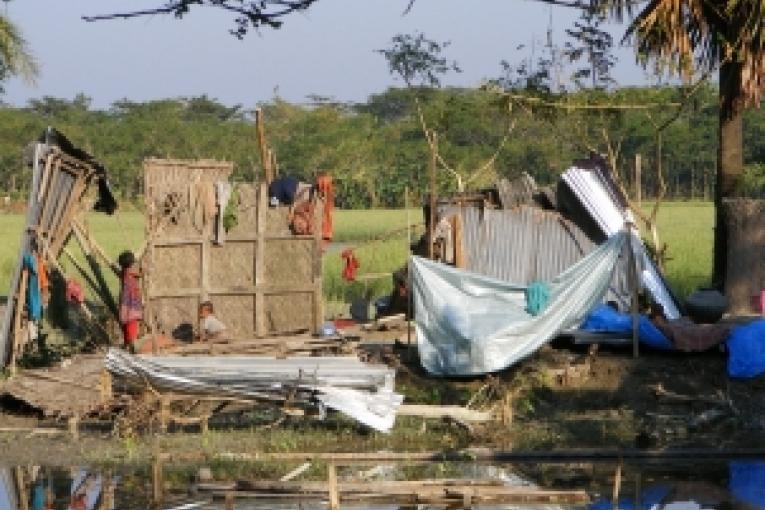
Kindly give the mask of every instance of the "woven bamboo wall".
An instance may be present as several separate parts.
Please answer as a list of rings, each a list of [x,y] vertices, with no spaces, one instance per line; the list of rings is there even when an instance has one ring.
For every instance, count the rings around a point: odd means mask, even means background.
[[[232,168],[230,164],[204,161],[197,162],[148,160],[145,167],[148,247],[144,260],[147,295],[147,320],[150,330],[182,338],[196,325],[198,304],[206,299],[212,301],[217,315],[227,326],[233,339],[246,339],[307,330],[317,331],[323,319],[319,228],[315,236],[294,236],[289,229],[287,207],[268,207],[266,186],[262,184],[239,184],[236,188],[236,225],[227,232],[224,244],[216,244],[214,238],[214,221],[204,215],[204,205],[194,196],[201,188],[229,178]],[[317,207],[317,222],[321,216],[321,207]]]

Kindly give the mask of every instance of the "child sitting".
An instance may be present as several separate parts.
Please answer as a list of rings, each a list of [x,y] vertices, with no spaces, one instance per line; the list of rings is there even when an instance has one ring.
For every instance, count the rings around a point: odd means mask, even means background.
[[[199,328],[199,334],[200,340],[204,342],[209,341],[216,341],[223,340],[227,329],[224,323],[221,322],[214,314],[214,309],[213,304],[209,301],[205,301],[199,305],[199,319],[200,323]]]

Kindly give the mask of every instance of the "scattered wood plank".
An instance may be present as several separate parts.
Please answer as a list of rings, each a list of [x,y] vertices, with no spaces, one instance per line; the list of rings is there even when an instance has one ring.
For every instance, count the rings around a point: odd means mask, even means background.
[[[494,415],[490,412],[474,410],[459,406],[416,405],[410,404],[402,404],[397,411],[397,416],[415,416],[425,418],[449,418],[463,422],[486,422],[494,420]]]
[[[650,387],[658,398],[660,398],[668,402],[685,404],[692,403],[702,403],[706,404],[726,407],[730,405],[730,402],[722,398],[699,395],[700,396],[684,395],[665,389],[661,383]]]
[[[611,461],[620,459],[638,461],[657,461],[691,459],[720,459],[765,457],[765,448],[681,448],[659,449],[574,449],[543,451],[508,451],[483,448],[471,448],[457,451],[400,452],[258,452],[253,453],[225,452],[208,455],[200,452],[172,453],[164,454],[167,459],[177,462],[219,460],[250,462],[275,461],[331,461],[337,464],[353,464],[369,462],[377,463],[386,462],[475,461],[559,461],[572,460]]]
[[[410,481],[341,482],[333,481],[333,465],[331,463],[327,482],[282,482],[260,481],[240,481],[233,485],[221,486],[209,485],[196,487],[201,491],[213,488],[213,494],[221,495],[227,493],[233,494],[238,498],[297,498],[322,497],[329,494],[330,507],[338,508],[341,501],[378,501],[401,502],[416,504],[440,504],[461,503],[468,499],[472,504],[487,503],[587,503],[590,499],[584,490],[553,490],[522,486],[509,486],[494,480],[434,480]]]
[[[299,476],[310,468],[311,464],[310,462],[305,462],[296,468],[285,475],[279,480],[282,482],[286,482],[290,481]]]

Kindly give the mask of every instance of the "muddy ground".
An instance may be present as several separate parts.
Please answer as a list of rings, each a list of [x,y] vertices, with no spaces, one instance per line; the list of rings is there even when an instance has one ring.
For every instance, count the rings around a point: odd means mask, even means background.
[[[0,415],[0,448],[5,462],[27,463],[33,460],[48,463],[144,461],[159,450],[176,454],[212,455],[223,452],[277,452],[435,451],[482,447],[510,450],[539,450],[595,448],[742,448],[765,447],[765,378],[737,382],[726,377],[726,355],[718,350],[702,354],[673,354],[645,351],[634,360],[629,349],[600,348],[598,353],[564,344],[547,347],[514,368],[493,376],[463,380],[431,378],[420,367],[413,350],[407,350],[403,337],[397,344],[387,343],[368,350],[370,357],[398,366],[397,389],[405,395],[407,403],[458,405],[497,410],[498,420],[484,424],[467,424],[450,421],[400,417],[392,434],[374,433],[337,415],[323,422],[299,418],[289,419],[274,427],[256,420],[224,419],[211,423],[211,430],[203,435],[195,427],[180,428],[160,436],[137,430],[116,432],[109,423],[84,421],[77,440],[66,432],[32,431],[35,427],[65,426],[42,418],[39,412],[11,399],[3,399]]]

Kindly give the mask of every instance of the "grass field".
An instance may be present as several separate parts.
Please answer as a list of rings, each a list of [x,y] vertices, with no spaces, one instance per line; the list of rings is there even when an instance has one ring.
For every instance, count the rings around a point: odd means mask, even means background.
[[[325,255],[323,266],[325,295],[329,301],[348,301],[365,293],[378,297],[391,289],[390,273],[404,264],[408,253],[405,230],[408,213],[404,210],[344,210],[335,212],[336,246],[331,247]],[[679,296],[683,297],[699,286],[708,283],[711,271],[714,210],[710,202],[677,202],[662,204],[659,215],[660,239],[668,244],[667,277]],[[139,212],[121,212],[113,217],[97,214],[90,215],[88,221],[93,236],[113,258],[124,249],[138,250],[143,240],[143,215]],[[0,214],[0,294],[5,294],[18,252],[18,245],[24,222],[23,216],[16,214]],[[342,262],[340,250],[352,246],[361,265],[359,275],[381,275],[365,282],[348,283],[341,278]],[[422,222],[421,210],[410,210],[409,217],[413,224]],[[386,236],[391,231],[398,231],[394,235]]]

